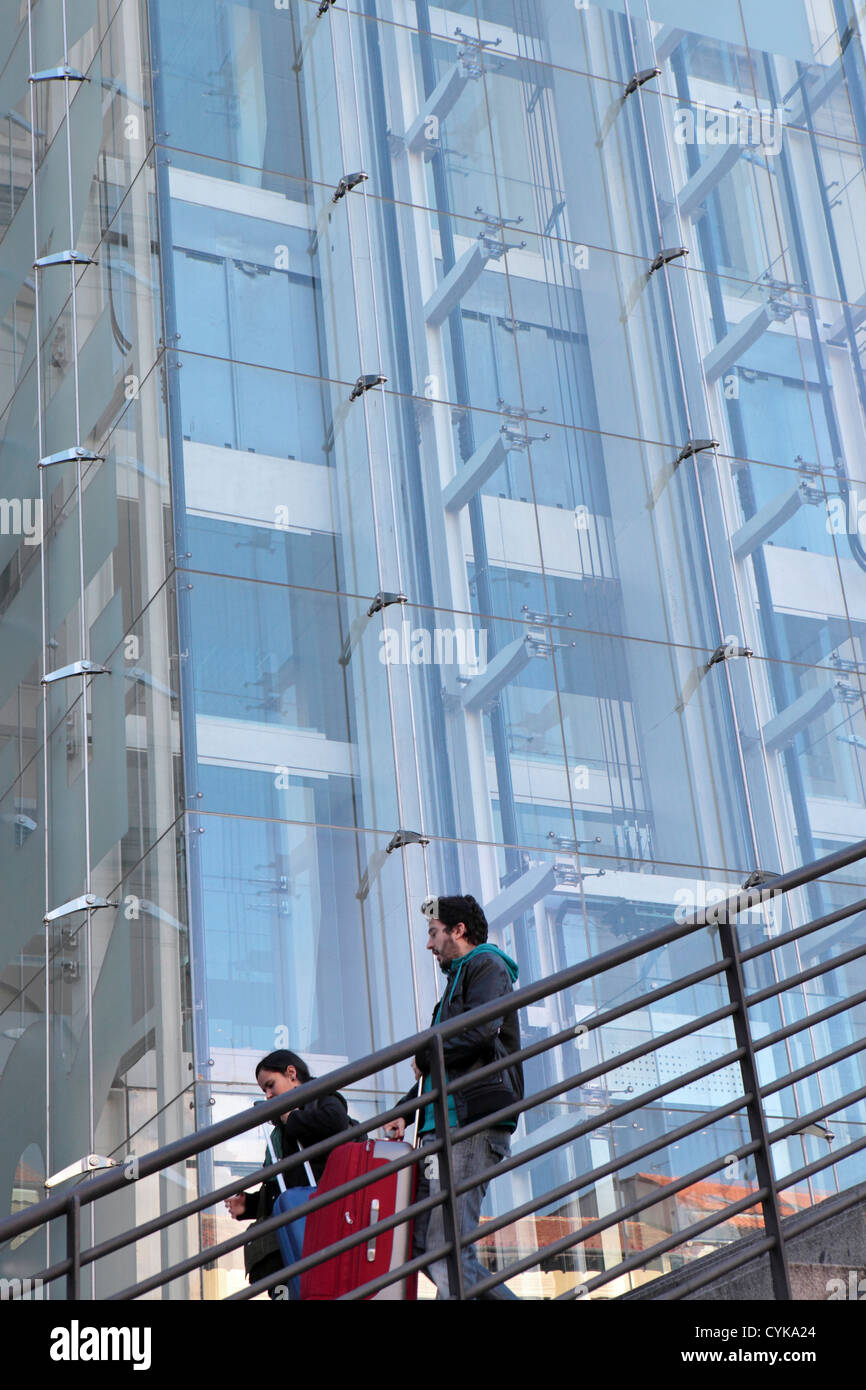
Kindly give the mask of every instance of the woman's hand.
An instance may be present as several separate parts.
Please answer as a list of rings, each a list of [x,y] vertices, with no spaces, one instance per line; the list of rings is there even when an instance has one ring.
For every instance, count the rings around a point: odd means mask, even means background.
[[[402,1116],[387,1123],[383,1128],[386,1136],[390,1139],[402,1140],[405,1133],[406,1125],[406,1121]]]

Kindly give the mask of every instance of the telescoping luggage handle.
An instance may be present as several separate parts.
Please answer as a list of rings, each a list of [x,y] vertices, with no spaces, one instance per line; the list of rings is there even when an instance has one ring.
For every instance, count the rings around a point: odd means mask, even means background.
[[[270,1132],[266,1136],[266,1146],[269,1157],[272,1164],[277,1162],[273,1147]],[[316,1187],[316,1180],[309,1162],[305,1160],[303,1165],[311,1187]],[[282,1173],[276,1173],[276,1179],[281,1192],[286,1191],[286,1184],[284,1179]],[[303,1151],[303,1146],[298,1144],[299,1151]]]
[[[373,1225],[378,1222],[380,1215],[380,1202],[378,1198],[374,1198],[371,1203],[368,1225]],[[366,1243],[366,1258],[368,1262],[374,1262],[376,1257],[376,1237],[375,1235]],[[420,1138],[421,1108],[418,1109],[414,1138],[412,1146],[413,1150],[420,1146]],[[420,1099],[422,1092],[423,1080],[419,1078],[415,1095]]]

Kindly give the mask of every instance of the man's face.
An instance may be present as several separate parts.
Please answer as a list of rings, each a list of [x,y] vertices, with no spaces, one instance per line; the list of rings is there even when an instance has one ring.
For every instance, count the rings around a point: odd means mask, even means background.
[[[463,948],[465,929],[462,923],[449,930],[441,920],[433,918],[430,922],[428,929],[427,944],[427,949],[433,953],[443,971],[447,972],[450,962],[464,953]]]

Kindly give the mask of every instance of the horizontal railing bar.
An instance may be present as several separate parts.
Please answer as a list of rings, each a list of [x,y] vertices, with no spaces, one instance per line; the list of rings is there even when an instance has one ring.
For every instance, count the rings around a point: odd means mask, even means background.
[[[253,1291],[262,1292],[319,1266],[358,1246],[366,1243],[384,1233],[444,1203],[447,1198],[446,1193],[437,1193],[417,1201],[386,1218],[369,1224],[339,1241],[305,1256],[244,1290],[240,1290],[223,1301],[240,1301],[255,1296]]]
[[[579,1084],[580,1079],[589,1080],[610,1070],[614,1070],[628,1061],[649,1051],[655,1051],[671,1042],[698,1030],[707,1023],[713,1022],[732,1013],[736,1006],[728,1005],[696,1021],[691,1020],[680,1028],[629,1051],[576,1075],[577,1081],[571,1080],[549,1089],[551,1097],[560,1094],[564,1090],[571,1089],[573,1084]],[[650,1100],[674,1090],[716,1070],[720,1070],[737,1059],[740,1054],[736,1052],[710,1063],[706,1064],[695,1073],[687,1073],[666,1083],[652,1092],[644,1093],[634,1101],[614,1108],[577,1127],[578,1132],[570,1136],[577,1139],[582,1134],[634,1109],[640,1108]],[[316,1156],[319,1152],[330,1151],[342,1142],[351,1141],[354,1132],[358,1129],[367,1130],[380,1127],[392,1113],[412,1113],[417,1107],[417,1102],[414,1098],[400,1103],[389,1111],[349,1130],[321,1141],[316,1145],[283,1159],[278,1163],[260,1171],[260,1175],[271,1175],[304,1162],[309,1154]],[[135,1242],[143,1233],[135,1230],[114,1238],[112,1243],[115,1250]],[[246,1176],[227,1186],[236,1191],[241,1191],[260,1179],[255,1173]],[[538,1156],[539,1145],[525,1154],[518,1155],[516,1160],[511,1160],[508,1164],[509,1168]],[[565,1142],[570,1142],[568,1133],[560,1136],[555,1136],[547,1144],[544,1151],[561,1146]],[[199,1210],[221,1199],[213,1194],[208,1194],[207,1199],[197,1199],[196,1203],[190,1203]],[[166,1218],[155,1218],[165,1225],[174,1224],[183,1217],[179,1213],[179,1208],[172,1213],[166,1214]],[[69,1267],[64,1260],[52,1269],[52,1278],[58,1277]],[[547,1098],[547,1092],[542,1092],[527,1101],[524,1108],[528,1108],[532,1104],[537,1104]],[[479,1123],[479,1129],[488,1128],[499,1116],[495,1115]],[[85,1254],[88,1262],[100,1257],[98,1253],[92,1251]],[[283,1224],[289,1224],[289,1220],[278,1220],[275,1224],[275,1228]],[[461,1130],[457,1130],[455,1141],[463,1136]],[[211,1247],[209,1263],[214,1257],[214,1249]],[[226,1251],[236,1246],[224,1243]],[[508,1058],[500,1060],[500,1065],[507,1065]],[[265,1234],[265,1230],[257,1230],[255,1234]],[[428,1095],[433,1099],[435,1093],[429,1091]],[[171,1277],[179,1277],[186,1269]],[[255,1107],[260,1112],[262,1107]],[[256,1223],[260,1228],[263,1223]],[[484,1180],[480,1177],[476,1182]],[[236,1242],[238,1238],[231,1238]],[[363,1181],[359,1186],[364,1186]]]
[[[414,1055],[437,1035],[447,1038],[482,1022],[512,1014],[516,1010],[685,937],[695,929],[713,925],[762,902],[834,872],[866,857],[866,840],[835,851],[810,864],[775,877],[769,884],[740,892],[721,903],[689,915],[684,921],[671,924],[630,943],[626,943],[512,993],[507,999],[493,1001],[386,1048],[295,1088],[288,1103],[285,1094],[264,1102],[253,1116],[238,1115],[208,1126],[141,1157],[138,1176],[145,1177],[181,1162],[281,1115],[287,1104],[290,1110],[326,1094],[375,1075]],[[58,1194],[0,1223],[0,1245],[66,1212],[71,1198],[69,1194]],[[127,1180],[122,1171],[113,1170],[96,1175],[80,1186],[76,1199],[84,1206],[120,1188]]]
[[[216,1245],[207,1247],[202,1261],[196,1256],[190,1257],[146,1280],[147,1288],[135,1284],[113,1298],[133,1297],[172,1281],[204,1263],[213,1263],[220,1257],[246,1244],[251,1240],[275,1232],[291,1223],[380,1180],[382,1176],[416,1164],[424,1157],[420,1149],[414,1149],[397,1158],[310,1199],[301,1207],[252,1223],[248,1229]],[[438,1151],[442,1142],[437,1140],[428,1147]]]
[[[603,1178],[641,1161],[645,1158],[743,1108],[749,1102],[747,1097],[710,1112],[704,1113],[688,1123],[613,1159],[586,1173],[526,1202],[521,1206],[479,1225],[467,1241],[477,1238],[476,1233],[490,1234],[542,1208],[558,1201]],[[498,1175],[500,1171],[498,1167],[487,1171]],[[462,1185],[456,1192],[470,1189]]]
[[[812,979],[831,972],[866,955],[866,944],[854,948],[829,961],[819,963],[762,989],[749,994],[745,998],[746,1005],[750,1007],[764,1001],[768,998],[775,997]]]
[[[761,1051],[788,1037],[817,1025],[866,1001],[866,989],[819,1011],[784,1026],[760,1038],[753,1037],[753,1048],[755,1052]]]
[[[823,1170],[862,1150],[866,1145],[866,1137],[848,1144],[841,1149],[809,1164],[782,1179],[775,1182],[776,1190],[781,1191],[802,1181],[818,1172]]]
[[[191,1216],[211,1206],[217,1205],[228,1196],[243,1192],[252,1185],[270,1181],[288,1167],[307,1160],[307,1155],[326,1147],[332,1149],[346,1142],[358,1142],[358,1134],[380,1127],[392,1117],[392,1111],[387,1111],[371,1119],[307,1148],[251,1173],[199,1198],[106,1241],[82,1253],[81,1264],[90,1263]],[[64,1271],[65,1261],[50,1270],[50,1277],[54,1278]],[[408,1166],[410,1160],[404,1154],[399,1160],[402,1166]],[[438,1153],[441,1144],[437,1141],[428,1147]],[[393,1109],[405,1111],[408,1104],[404,1102]],[[46,1270],[42,1280],[48,1282]],[[310,1202],[312,1210],[318,1209]]]
[[[91,1263],[149,1236],[189,1218],[231,1196],[243,1192],[252,1185],[269,1181],[286,1169],[297,1156],[293,1154],[273,1164],[254,1170],[250,1173],[204,1195],[163,1213],[147,1222],[123,1232],[81,1253],[81,1265]],[[65,1273],[71,1262],[66,1259],[42,1271],[36,1276],[46,1283]],[[356,1131],[350,1129],[333,1136],[333,1140],[343,1142],[341,1135],[350,1140]]]
[[[509,1266],[508,1270],[516,1274],[553,1254],[561,1253],[614,1226],[621,1224],[643,1211],[695,1185],[725,1166],[732,1157],[746,1157],[760,1148],[759,1141],[751,1141],[734,1150],[728,1155],[718,1157],[665,1186],[663,1190],[647,1194],[582,1227],[578,1233],[571,1233],[544,1247],[543,1252],[536,1252],[534,1257],[526,1257],[518,1262],[520,1270],[515,1266]],[[485,1287],[493,1287],[487,1279],[472,1287],[483,1291]],[[467,1243],[467,1238],[461,1238],[458,1243],[461,1247]],[[511,1272],[506,1272],[504,1278],[513,1277]],[[686,1239],[691,1228],[681,1238]],[[479,1239],[473,1232],[473,1239]]]
[[[736,1013],[738,1007],[734,1004],[728,1004],[696,1021],[692,1019],[686,1024],[649,1040],[599,1063],[566,1079],[565,1084],[558,1082],[530,1097],[536,1104],[541,1104],[611,1071],[615,1071],[633,1061],[639,1060],[701,1030],[708,1025]],[[448,1083],[445,1088],[447,1093],[475,1080],[477,1073],[472,1071],[457,1079],[456,1083]],[[509,1056],[498,1059],[498,1070],[504,1070],[510,1066]],[[485,1117],[484,1129],[490,1127],[489,1117]],[[581,1079],[569,1085],[575,1076]],[[493,1112],[497,1115],[503,1112]]]
[[[701,1288],[719,1278],[744,1266],[768,1251],[775,1245],[775,1237],[769,1236],[760,1239],[753,1245],[717,1262],[713,1256],[713,1268],[678,1285],[676,1289],[666,1293],[660,1293],[655,1301],[676,1301]],[[709,1256],[697,1258],[694,1264],[700,1266]]]
[[[415,1100],[402,1100],[389,1110],[324,1140],[261,1170],[270,1173],[287,1171],[312,1157],[328,1152],[341,1141],[340,1135],[345,1134],[350,1139],[355,1134],[380,1127],[391,1117],[409,1116],[415,1112]],[[66,1193],[44,1200],[25,1211],[0,1222],[0,1245],[29,1230],[64,1215],[71,1196]],[[176,1141],[153,1154],[138,1157],[136,1181],[186,1163],[186,1158],[173,1152],[183,1141]],[[82,1184],[82,1205],[87,1201],[95,1201],[126,1185],[130,1181],[119,1167],[110,1172],[97,1175]],[[244,1119],[244,1125],[233,1134],[213,1141],[214,1146],[266,1123],[261,1114],[265,1103],[257,1103],[246,1111],[238,1112]],[[238,1181],[235,1191],[240,1191],[256,1180],[255,1171]],[[150,1162],[159,1152],[166,1154],[170,1149],[174,1156],[162,1164]],[[328,1094],[329,1078],[325,1077],[310,1083],[320,1090],[320,1080],[325,1082],[325,1094]],[[200,1136],[222,1127],[228,1122],[199,1131]],[[439,1090],[435,1087],[428,1093],[432,1100],[439,1098]],[[204,1202],[205,1206],[213,1204],[214,1196],[210,1193],[210,1199]],[[273,1102],[267,1102],[269,1113],[274,1111]],[[207,1143],[197,1149],[208,1148]],[[84,1192],[92,1194],[85,1199]]]
[[[498,1272],[497,1277],[489,1277],[473,1285],[466,1295],[473,1298],[501,1281],[507,1280],[553,1256],[563,1253],[587,1239],[587,1228],[583,1228],[577,1235],[572,1233],[522,1258]],[[759,1188],[734,1204],[694,1225],[677,1232],[661,1244],[666,1248],[671,1248],[715,1225],[721,1224],[733,1214],[759,1204],[765,1194],[765,1189]],[[604,1284],[631,1266],[627,1260],[597,1276],[585,1286],[589,1289]],[[673,1186],[644,1200],[639,1210],[659,1203],[674,1192]],[[633,1258],[638,1264],[658,1253],[657,1247],[650,1247]],[[741,1146],[737,1153],[743,1153],[744,1148],[753,1153],[760,1145],[756,1141],[747,1146]],[[722,1159],[709,1171],[716,1171],[725,1164]],[[609,1224],[619,1224],[615,1220]]]
[[[804,1127],[829,1115],[834,1114],[866,1098],[866,1085],[805,1114],[798,1116],[792,1121],[786,1125],[770,1131],[768,1135],[768,1142],[772,1145],[802,1131]]]
[[[200,1253],[192,1267],[214,1263],[217,1258],[251,1239],[267,1233],[291,1222],[381,1179],[385,1165],[312,1199],[293,1212],[255,1224],[249,1231]],[[273,1287],[289,1278],[369,1239],[378,1231],[382,1233],[443,1202],[446,1196],[440,1193],[389,1218],[354,1233],[337,1244],[286,1267],[281,1273],[261,1282],[261,1292],[267,1287]],[[189,1260],[110,1297],[115,1301],[130,1300],[191,1272]],[[652,1205],[681,1189],[692,1185],[706,1175],[704,1169],[697,1169],[666,1188],[662,1194],[651,1194],[641,1202],[633,1205],[637,1211]],[[388,1171],[396,1171],[438,1150],[442,1144],[435,1142],[421,1150],[415,1150],[387,1164]],[[583,1239],[610,1225],[617,1224],[631,1215],[631,1208],[624,1208],[585,1229]],[[744,1157],[759,1146],[751,1144],[741,1147],[709,1166],[707,1172],[716,1171],[727,1163],[732,1156]],[[461,1247],[490,1232],[490,1225],[486,1224],[460,1240]],[[709,1117],[705,1116],[691,1123],[690,1128],[698,1128],[710,1122]],[[653,1147],[663,1147],[672,1141],[670,1133]],[[508,1219],[500,1224],[512,1224],[518,1217],[510,1212]],[[547,1196],[539,1205],[549,1205],[554,1198]],[[247,1290],[231,1297],[252,1296]],[[404,1276],[397,1271],[393,1281]],[[632,1155],[629,1162],[640,1161]]]
[[[714,914],[738,915],[749,908],[774,897],[783,895],[796,888],[801,887],[866,857],[866,840],[855,842],[808,864],[775,876],[764,884],[748,890],[742,890],[717,904],[690,914],[688,920],[697,925],[711,925],[718,919]]]
[[[453,1037],[471,1026],[510,1016],[520,1009],[646,955],[693,933],[866,858],[866,841],[861,841],[728,899],[631,942],[627,942],[504,997],[453,1018],[296,1088],[289,1097],[282,1095],[137,1158],[137,1180],[175,1166],[334,1090],[377,1077],[437,1038]],[[452,1142],[459,1142],[608,1072],[660,1050],[678,1038],[691,1035],[716,1020],[737,1013],[732,1004],[577,1074],[573,1078],[453,1131]],[[64,1215],[73,1204],[86,1205],[122,1188],[129,1181],[123,1164],[0,1222],[0,1245]],[[527,1055],[540,1055],[576,1033],[597,1029],[612,1017],[632,1013],[701,979],[722,973],[725,964],[714,964],[598,1015],[581,1020],[575,1029],[525,1048]],[[611,1108],[586,1123],[590,1129],[603,1126],[742,1058],[743,1048],[640,1095],[635,1101]],[[200,1211],[220,1199],[210,1193],[139,1228],[82,1254],[84,1264],[185,1219],[186,1207]],[[750,1006],[866,956],[863,945],[747,997]],[[866,990],[753,1042],[757,1052],[866,1001]],[[743,953],[744,961],[862,911],[864,903],[845,907]],[[490,1170],[493,1177],[580,1136],[568,1131]],[[783,1189],[861,1149],[859,1142],[802,1169],[779,1185]],[[263,1232],[268,1223],[255,1223],[255,1229],[205,1251],[202,1263],[212,1263],[217,1253],[236,1248]],[[363,1125],[364,1134],[401,1114],[414,1115],[420,1107],[413,1097]],[[827,1065],[825,1058],[806,1073],[804,1069],[761,1090],[768,1095]],[[358,1136],[330,1136],[311,1148],[316,1156]],[[289,1156],[271,1169],[282,1172],[308,1160],[311,1150]],[[814,1114],[831,1113],[866,1096],[866,1087]],[[477,1072],[447,1083],[447,1091],[458,1091],[479,1078]],[[520,1051],[487,1064],[484,1074],[507,1067]],[[240,1192],[257,1178],[248,1175],[227,1187]],[[54,1279],[71,1267],[69,1258],[48,1270]],[[797,1130],[791,1125],[769,1136],[774,1144]],[[275,1229],[298,1217],[292,1213],[275,1218]],[[853,1045],[839,1052],[853,1056],[862,1047]],[[362,1175],[358,1189],[375,1180],[372,1175]],[[482,1178],[458,1188],[459,1192],[471,1190]],[[424,1104],[431,1104],[437,1092],[425,1093]],[[190,1271],[185,1264],[170,1279]]]
[[[797,1213],[786,1220],[785,1229],[786,1240],[790,1240],[806,1230],[811,1229],[825,1219],[831,1219],[837,1215],[866,1200],[863,1183],[845,1194],[835,1194],[831,1197],[816,1203],[808,1210]],[[827,1202],[832,1202],[832,1211],[826,1213],[823,1209]]]
[[[744,950],[740,954],[741,961],[746,962],[800,939],[848,917],[866,910],[866,897],[851,905],[837,909],[804,925],[773,937],[766,941]]]
[[[805,1065],[782,1078],[759,1088],[760,1097],[764,1098],[800,1081],[807,1078],[811,1075],[866,1049],[866,1038],[839,1049]]]
[[[445,1258],[452,1252],[452,1246],[449,1242],[412,1259],[401,1266],[395,1271],[390,1271],[369,1282],[341,1295],[338,1301],[352,1301],[368,1298],[379,1290],[403,1279],[416,1272],[425,1272],[432,1263]]]
[[[638,1095],[635,1099],[610,1108],[586,1123],[580,1132],[587,1132],[642,1107],[656,1099],[737,1062],[745,1053],[745,1048],[737,1048],[723,1056]],[[452,1143],[458,1143],[462,1140],[502,1123],[525,1110],[533,1108],[535,1095],[518,1102],[510,1104],[484,1118],[456,1128],[452,1136]],[[596,1067],[575,1075],[579,1077],[590,1077],[598,1072]],[[531,1152],[535,1157],[548,1149],[537,1145]],[[574,1079],[569,1077],[566,1089],[574,1089]],[[554,1094],[559,1094],[559,1088],[555,1088]]]
[[[573,1040],[582,1030],[595,1031],[626,1015],[642,1010],[658,1000],[680,992],[713,976],[723,973],[731,963],[729,957],[684,977],[671,982],[667,986],[652,990],[598,1014],[583,1018],[576,1024],[515,1053],[508,1054],[507,1058],[499,1058],[449,1083],[446,1088],[449,1093],[466,1084],[474,1084],[505,1066],[513,1066],[515,1062],[525,1060],[553,1046]],[[730,1005],[726,1011],[736,1013],[736,1005]],[[716,1016],[708,1015],[702,1022]]]
[[[767,1194],[767,1188],[756,1189],[754,1202],[748,1196],[732,1204],[721,1212],[707,1217],[695,1227],[688,1228],[688,1233],[677,1232],[640,1252],[628,1257],[619,1264],[599,1274],[582,1286],[589,1291],[603,1286],[612,1280],[641,1266],[683,1243],[683,1238],[692,1239],[759,1204]],[[577,1291],[567,1291],[553,1301],[567,1301],[578,1296]],[[763,1238],[768,1249],[775,1246],[775,1237],[769,1236]],[[746,1263],[750,1255],[740,1255],[740,1263]]]
[[[378,1113],[374,1116],[307,1146],[301,1148],[272,1165],[274,1172],[279,1171],[285,1172],[331,1153],[333,1149],[345,1142],[359,1141],[359,1136],[381,1127],[392,1119],[405,1116],[413,1113],[415,1102],[414,1097],[407,1100],[402,1100],[393,1106],[390,1110]],[[429,1093],[434,1101],[439,1098],[439,1087],[434,1087]],[[247,1185],[258,1180],[254,1172],[246,1178]]]
[[[438,1034],[444,1039],[477,1024],[511,1013],[532,1003],[682,938],[697,928],[714,925],[721,910],[729,908],[736,913],[851,864],[866,855],[866,840],[839,850],[773,879],[770,884],[739,892],[709,910],[690,914],[681,922],[671,924],[630,943],[623,944],[488,1004],[439,1024],[365,1058],[294,1089],[290,1109],[375,1074],[413,1055]],[[177,1157],[188,1157],[225,1139],[236,1137],[252,1124],[238,1126],[234,1116],[162,1150],[177,1149]],[[259,1124],[281,1114],[286,1102],[285,1094],[259,1105]],[[94,1180],[88,1191],[101,1181],[108,1182],[112,1174]]]
[[[866,840],[856,842],[799,868],[775,876],[764,884],[748,890],[741,890],[723,901],[690,914],[686,920],[694,926],[714,925],[720,920],[729,920],[732,915],[737,916],[749,908],[803,886],[858,861],[866,856]]]
[[[337,1301],[358,1301],[371,1298],[382,1289],[406,1279],[413,1273],[427,1272],[431,1264],[446,1257],[451,1254],[452,1248],[450,1242],[439,1247],[431,1253],[425,1251],[422,1255],[414,1257],[394,1270],[389,1270],[381,1275],[338,1296]]]

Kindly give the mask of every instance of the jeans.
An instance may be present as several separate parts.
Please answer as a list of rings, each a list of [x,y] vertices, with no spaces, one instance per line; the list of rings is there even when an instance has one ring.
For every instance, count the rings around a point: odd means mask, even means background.
[[[510,1154],[510,1134],[502,1129],[491,1129],[455,1144],[452,1152],[454,1180],[458,1184],[489,1167],[504,1160]],[[442,1204],[417,1218],[414,1229],[413,1252],[416,1256],[445,1242],[444,1213]],[[457,1197],[459,1227],[461,1236],[477,1227],[487,1186],[486,1182]],[[416,1200],[420,1201],[441,1191],[437,1168],[441,1153],[418,1163],[419,1175]],[[472,1245],[462,1249],[463,1280],[465,1289],[478,1282],[490,1273],[480,1262]],[[434,1262],[425,1269],[426,1274],[436,1285],[439,1298],[450,1298],[447,1262],[443,1259]],[[513,1300],[517,1297],[503,1283],[480,1295],[479,1299]],[[421,1148],[434,1141],[433,1133],[421,1136]],[[429,1165],[435,1171],[428,1176],[426,1170]]]

